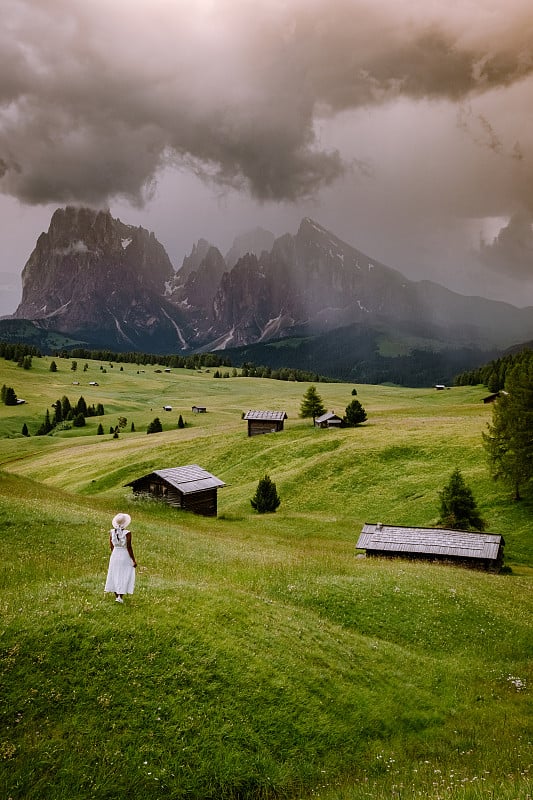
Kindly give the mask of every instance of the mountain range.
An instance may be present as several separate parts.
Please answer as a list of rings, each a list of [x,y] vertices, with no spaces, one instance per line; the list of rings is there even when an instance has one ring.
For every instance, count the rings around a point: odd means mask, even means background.
[[[89,348],[183,354],[211,350],[230,350],[239,359],[252,352],[266,364],[282,355],[290,366],[306,369],[336,363],[333,376],[361,380],[361,363],[416,357],[436,364],[446,353],[454,367],[471,368],[501,350],[533,338],[533,308],[519,309],[507,303],[459,295],[434,282],[408,280],[402,273],[367,256],[309,218],[303,219],[296,234],[277,237],[261,228],[238,237],[225,255],[206,239],[200,239],[177,271],[153,233],[113,218],[108,211],[69,207],[54,212],[47,232],[40,235],[22,273],[23,296],[12,320],[30,320],[38,329],[65,335]]]

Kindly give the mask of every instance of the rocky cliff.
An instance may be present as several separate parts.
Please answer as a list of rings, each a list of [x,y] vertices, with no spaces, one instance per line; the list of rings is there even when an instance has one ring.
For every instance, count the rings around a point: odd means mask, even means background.
[[[286,234],[273,242],[269,250],[258,246],[272,243],[271,234],[262,230],[236,240],[226,260],[207,240],[200,240],[177,273],[155,235],[112,218],[109,212],[70,208],[54,212],[48,232],[41,235],[23,271],[23,297],[15,316],[82,339],[89,344],[123,350],[148,350],[152,352],[181,352],[240,346],[295,335],[317,335],[355,324],[371,330],[397,331],[406,339],[417,337],[454,347],[502,348],[533,338],[533,315],[531,311],[480,298],[465,298],[434,283],[409,281],[399,272],[372,259],[311,220],[304,218],[296,235]]]
[[[190,335],[186,321],[177,308],[164,298],[166,285],[174,278],[174,269],[163,247],[153,234],[142,228],[126,225],[106,211],[68,207],[54,212],[47,234],[42,232],[22,273],[23,291],[21,302],[14,317],[37,320],[49,328],[74,335],[91,343],[124,349],[159,348],[163,342],[168,346],[186,346],[185,337]]]

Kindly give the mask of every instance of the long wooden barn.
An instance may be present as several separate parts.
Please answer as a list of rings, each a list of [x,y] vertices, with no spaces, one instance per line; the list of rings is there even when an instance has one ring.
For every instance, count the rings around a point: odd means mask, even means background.
[[[224,482],[201,467],[195,464],[178,467],[159,469],[130,482],[125,486],[131,486],[135,494],[145,494],[158,498],[172,506],[206,516],[217,516],[217,489],[226,485]]]
[[[284,421],[287,417],[286,411],[254,410],[248,410],[242,417],[248,422],[248,437],[252,436],[280,431],[284,429]]]
[[[356,545],[357,549],[365,550],[367,556],[416,559],[456,563],[466,566],[494,571],[499,571],[503,563],[503,550],[505,542],[501,535],[432,528],[418,528],[365,523]]]

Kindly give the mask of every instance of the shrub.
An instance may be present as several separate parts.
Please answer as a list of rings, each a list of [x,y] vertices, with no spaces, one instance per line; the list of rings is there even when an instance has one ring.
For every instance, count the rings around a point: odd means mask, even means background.
[[[281,501],[278,495],[275,483],[270,478],[267,474],[259,481],[254,497],[250,500],[253,509],[260,513],[274,513],[279,506]]]

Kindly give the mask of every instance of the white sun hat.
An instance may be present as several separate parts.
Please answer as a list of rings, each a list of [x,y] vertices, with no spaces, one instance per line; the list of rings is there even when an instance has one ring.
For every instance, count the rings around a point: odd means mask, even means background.
[[[131,522],[131,516],[126,513],[119,513],[112,519],[112,524],[113,528],[119,527],[124,528],[128,526]]]

